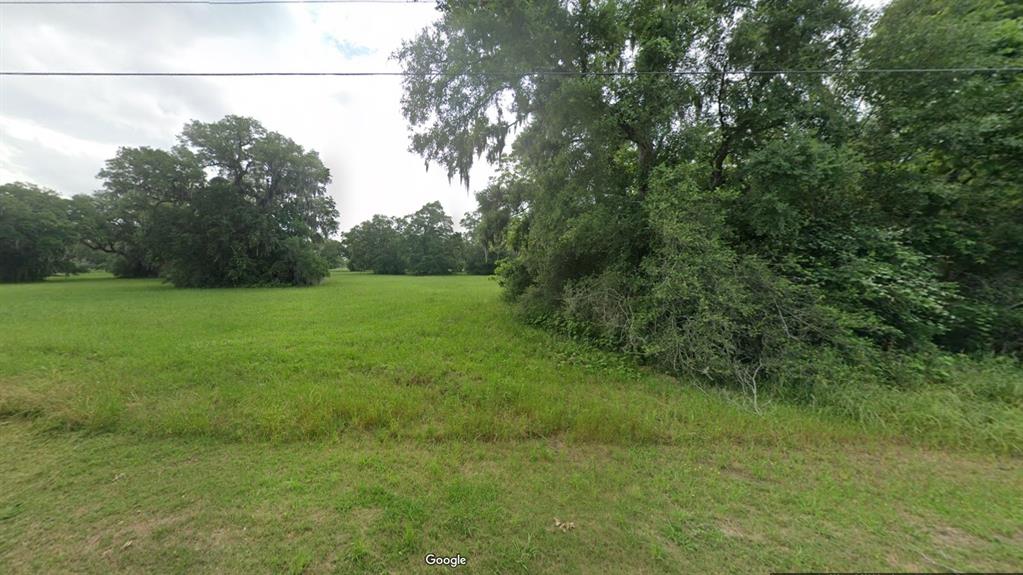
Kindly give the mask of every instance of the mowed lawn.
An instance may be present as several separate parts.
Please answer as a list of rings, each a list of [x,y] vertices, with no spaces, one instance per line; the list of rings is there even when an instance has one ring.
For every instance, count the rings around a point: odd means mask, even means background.
[[[722,394],[637,368],[619,356],[598,352],[518,322],[491,279],[465,276],[416,278],[337,273],[320,287],[297,289],[181,290],[150,280],[115,280],[97,275],[0,289],[0,572],[444,572],[423,562],[427,553],[465,556],[468,562],[456,573],[761,572],[784,570],[1023,570],[1023,462],[1018,457],[939,448],[922,438],[897,437],[790,406],[772,405],[760,416]]]

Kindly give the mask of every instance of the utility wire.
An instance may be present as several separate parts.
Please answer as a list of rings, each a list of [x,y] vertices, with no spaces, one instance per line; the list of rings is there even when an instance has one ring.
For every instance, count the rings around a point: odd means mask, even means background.
[[[432,0],[1,0],[0,6],[9,5],[157,5],[246,5],[269,4],[407,4],[436,5]]]
[[[399,77],[507,77],[516,78],[549,76],[574,77],[692,76],[745,75],[757,76],[770,75],[814,75],[825,76],[867,74],[1010,74],[1023,73],[1023,67],[959,67],[955,68],[846,68],[842,69],[712,70],[640,71],[600,72],[587,72],[560,70],[542,70],[511,72],[462,73],[456,72],[347,71],[290,71],[216,72],[102,71],[0,71],[0,76],[93,77],[371,77],[376,76]]]

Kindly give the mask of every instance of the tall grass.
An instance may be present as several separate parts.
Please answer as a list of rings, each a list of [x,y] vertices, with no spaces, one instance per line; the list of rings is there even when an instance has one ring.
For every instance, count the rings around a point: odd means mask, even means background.
[[[931,444],[956,447],[985,446],[997,452],[1023,454],[1023,368],[1013,359],[1005,357],[977,357],[940,355],[926,359],[905,360],[913,365],[900,365],[897,359],[880,371],[886,377],[863,371],[848,374],[847,378],[815,382],[811,404],[821,411],[857,421],[890,434],[924,438]],[[921,361],[930,365],[920,367]]]
[[[29,417],[46,428],[125,432],[158,437],[212,437],[237,441],[286,441],[333,438],[355,433],[427,440],[460,439],[498,441],[552,436],[580,443],[659,444],[733,438],[769,442],[792,440],[803,430],[828,429],[820,434],[838,439],[859,433],[851,428],[826,426],[812,417],[798,417],[782,426],[783,414],[766,421],[674,379],[640,371],[615,355],[601,352],[520,323],[499,299],[496,283],[480,277],[390,277],[340,272],[322,286],[300,289],[187,290],[171,288],[154,280],[60,281],[41,285],[0,287],[4,328],[0,336],[0,415]],[[701,420],[700,434],[693,434],[693,421]]]
[[[924,377],[870,376],[858,370],[815,383],[809,403],[799,407],[779,393],[762,416],[736,406],[736,394],[703,391],[698,385],[643,370],[622,357],[522,323],[500,299],[496,283],[480,277],[390,277],[339,272],[323,285],[314,288],[194,290],[172,288],[155,280],[80,279],[0,288],[0,416],[26,417],[47,428],[121,432],[160,437],[211,437],[235,441],[287,441],[336,438],[355,433],[434,441],[457,439],[496,441],[554,437],[577,443],[660,444],[726,441],[780,443],[861,440],[865,428],[929,443],[1021,453],[1023,421],[1020,367],[1007,361],[958,359]],[[928,383],[907,385],[899,379]]]

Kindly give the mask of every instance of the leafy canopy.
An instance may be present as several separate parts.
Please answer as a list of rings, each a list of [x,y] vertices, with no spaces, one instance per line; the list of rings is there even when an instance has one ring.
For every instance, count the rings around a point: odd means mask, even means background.
[[[203,287],[253,285],[308,285],[325,277],[329,267],[320,255],[320,247],[337,229],[337,211],[326,189],[331,175],[317,155],[250,118],[228,116],[214,123],[193,121],[185,126],[177,146],[168,151],[148,148],[122,148],[100,173],[104,189],[95,195],[75,197],[77,217],[85,245],[119,256],[115,272],[127,276],[164,274],[174,285]]]
[[[1019,75],[954,78],[894,75],[752,74],[745,71],[838,69],[858,67],[1019,66],[1020,11],[1007,2],[896,0],[871,30],[870,15],[848,0],[658,2],[649,0],[481,2],[452,0],[441,4],[441,19],[397,51],[406,73],[402,109],[412,128],[412,149],[467,184],[470,167],[480,156],[504,162],[505,172],[478,195],[480,210],[469,220],[476,245],[501,246],[500,272],[508,294],[535,319],[640,355],[673,370],[695,372],[752,389],[765,380],[813,383],[820,355],[860,364],[886,350],[917,351],[941,344],[957,350],[992,330],[976,317],[1019,304],[1010,287],[992,289],[1019,277],[1020,216]],[[984,346],[1002,346],[1011,330],[1004,328]]]
[[[345,236],[345,245],[349,260],[349,269],[353,271],[371,271],[381,274],[443,275],[457,271],[462,265],[462,240],[460,235],[454,231],[452,221],[439,202],[430,202],[414,213],[401,218],[394,218],[378,215],[352,228]]]
[[[24,183],[0,184],[0,282],[22,282],[39,281],[55,273],[72,271],[71,252],[77,239],[75,231],[68,217],[69,201],[58,196],[55,192]]]

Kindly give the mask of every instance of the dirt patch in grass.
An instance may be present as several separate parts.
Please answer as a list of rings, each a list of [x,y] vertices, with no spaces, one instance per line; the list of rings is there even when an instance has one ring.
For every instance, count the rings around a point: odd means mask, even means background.
[[[735,480],[755,487],[759,489],[765,489],[778,482],[770,477],[761,477],[748,469],[740,463],[736,461],[732,461],[717,467],[722,474]]]
[[[930,531],[930,537],[932,541],[941,548],[955,548],[967,550],[979,549],[986,545],[984,541],[958,528],[946,525],[932,527]]]
[[[379,523],[384,514],[383,510],[379,508],[370,508],[364,507],[353,509],[348,513],[348,517],[352,524],[361,534],[365,534],[371,531],[373,527]]]
[[[728,538],[748,541],[756,543],[761,543],[765,541],[759,533],[749,530],[741,525],[737,520],[731,519],[718,520],[718,529]]]

